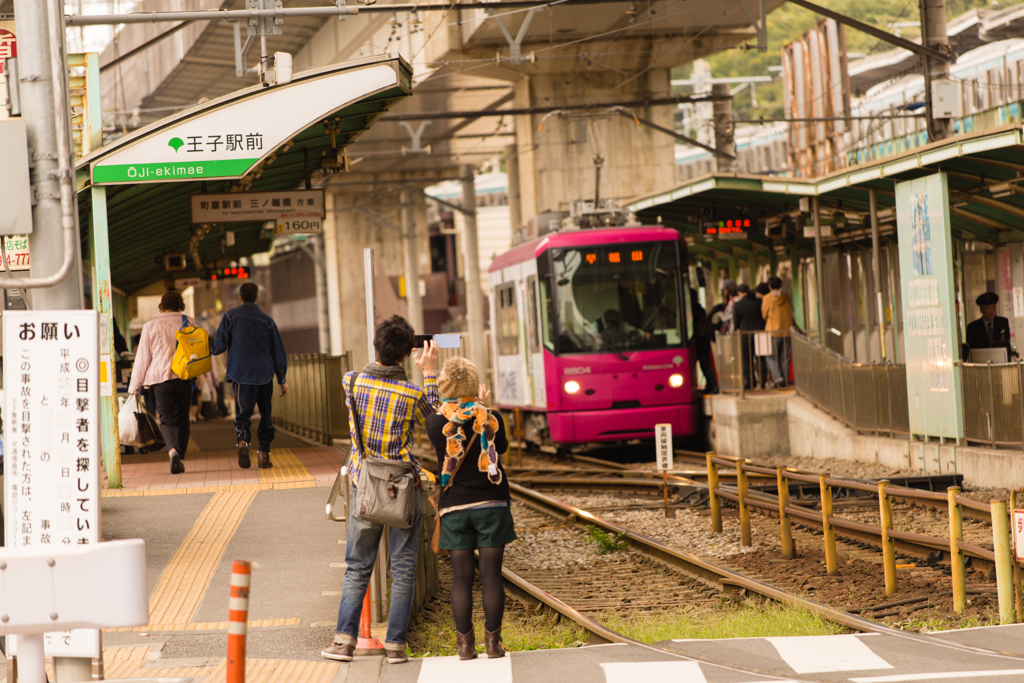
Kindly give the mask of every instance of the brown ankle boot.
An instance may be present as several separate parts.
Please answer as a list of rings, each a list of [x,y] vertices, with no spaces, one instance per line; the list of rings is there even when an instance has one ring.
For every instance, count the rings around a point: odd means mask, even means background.
[[[488,658],[499,658],[505,656],[505,650],[501,643],[501,627],[493,631],[485,630],[485,647]]]
[[[456,636],[457,652],[460,660],[467,660],[477,658],[478,655],[475,646],[475,634],[472,628],[468,634],[459,633],[456,628]]]

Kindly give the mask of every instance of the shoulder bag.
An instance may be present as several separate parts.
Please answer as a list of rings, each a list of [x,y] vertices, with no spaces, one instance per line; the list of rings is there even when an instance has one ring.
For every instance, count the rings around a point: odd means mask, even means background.
[[[367,452],[362,439],[362,430],[354,392],[357,373],[353,373],[349,385],[349,395],[351,399],[351,414],[355,430],[354,439],[363,455],[356,496],[355,517],[364,522],[402,529],[410,528],[414,522],[418,498],[416,492],[421,487],[414,463],[374,456]]]

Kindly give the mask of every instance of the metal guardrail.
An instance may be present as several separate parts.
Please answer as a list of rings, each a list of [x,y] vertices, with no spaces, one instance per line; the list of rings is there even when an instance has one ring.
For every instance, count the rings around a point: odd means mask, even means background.
[[[888,363],[856,363],[793,330],[791,335],[793,350],[793,365],[796,389],[799,394],[856,431],[881,435],[910,435],[910,426],[905,365]]]
[[[350,370],[350,355],[334,356],[316,353],[312,354],[291,354],[287,356],[289,393],[283,397],[275,398],[274,413],[275,422],[286,429],[328,445],[335,439],[349,438],[349,424],[343,384],[344,374]]]
[[[965,435],[966,441],[989,445],[994,448],[1000,445],[1024,445],[1024,371],[1022,363],[1018,362],[994,364],[960,363],[961,372]]]
[[[726,334],[718,334],[714,345],[715,359],[719,389],[723,393],[738,393],[743,397],[745,390],[752,388],[763,388],[770,385],[771,380],[768,369],[768,355],[765,351],[770,352],[772,339],[766,331],[737,331]]]

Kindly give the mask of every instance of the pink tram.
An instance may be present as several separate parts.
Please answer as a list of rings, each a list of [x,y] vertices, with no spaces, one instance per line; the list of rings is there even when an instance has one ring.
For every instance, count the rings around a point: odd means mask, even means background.
[[[657,226],[578,229],[552,233],[519,246],[495,259],[489,270],[489,280],[496,405],[504,410],[522,409],[525,439],[533,444],[563,447],[579,444],[653,438],[657,423],[671,423],[674,437],[698,434],[701,422],[701,400],[695,384],[695,361],[686,246],[675,230]]]

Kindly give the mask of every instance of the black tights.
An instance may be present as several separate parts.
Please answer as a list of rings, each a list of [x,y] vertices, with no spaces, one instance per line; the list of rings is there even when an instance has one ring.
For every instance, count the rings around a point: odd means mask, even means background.
[[[504,549],[504,545],[495,547],[479,548],[479,569],[482,587],[482,599],[485,617],[485,628],[489,631],[496,631],[502,624],[505,596],[501,573]],[[456,628],[459,633],[468,634],[472,629],[473,586],[475,558],[473,550],[451,550],[450,555],[453,573],[453,583],[450,596]]]

